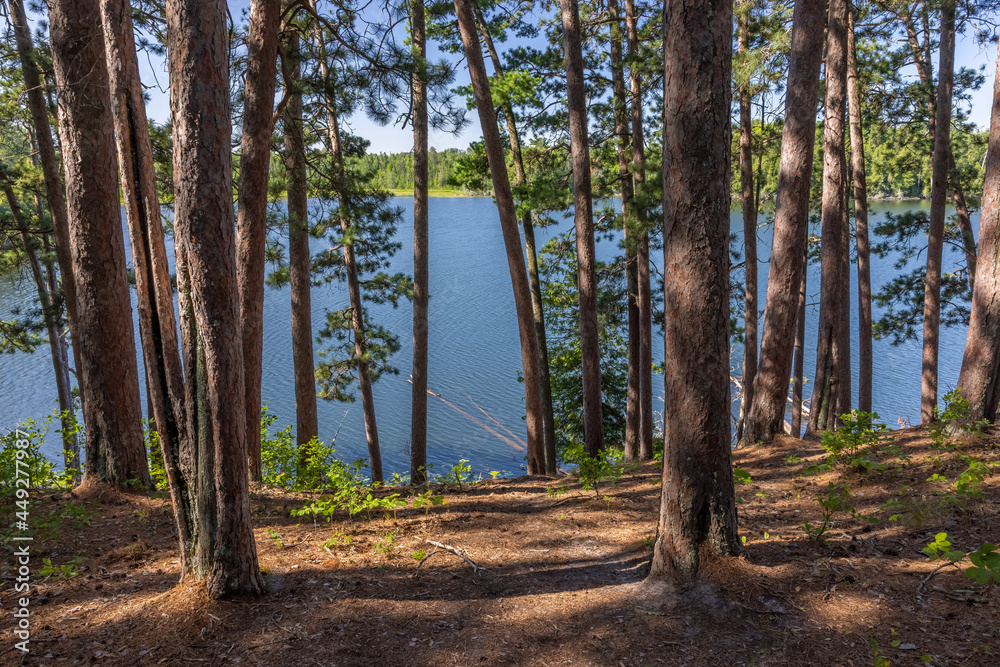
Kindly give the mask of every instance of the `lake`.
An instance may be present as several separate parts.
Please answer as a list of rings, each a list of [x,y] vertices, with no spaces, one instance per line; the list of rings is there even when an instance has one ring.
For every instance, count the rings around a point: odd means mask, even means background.
[[[490,417],[524,440],[525,432],[522,388],[517,379],[521,366],[515,308],[497,212],[490,198],[431,198],[430,203],[430,294],[429,389],[440,397],[428,397],[428,459],[439,473],[465,457],[476,473],[496,470],[508,475],[524,471],[524,454],[490,431],[501,431]],[[399,335],[402,348],[392,359],[401,374],[384,376],[373,386],[385,473],[407,473],[410,407],[409,382],[412,316],[408,302],[398,308],[371,306],[372,319]],[[873,407],[891,427],[919,421],[921,357],[920,341],[910,341],[896,348],[886,341],[874,341]],[[30,354],[0,355],[0,431],[6,431],[26,417],[41,418],[56,408],[56,388],[47,345]],[[290,298],[288,289],[266,289],[265,300],[264,360],[262,394],[279,427],[295,422],[290,326]],[[347,405],[319,400],[319,437],[328,442],[336,434],[337,454],[346,461],[367,456],[360,401]],[[957,381],[966,334],[965,327],[941,331],[939,389],[942,397]],[[805,376],[814,374],[819,295],[819,265],[809,267],[805,362]],[[16,307],[29,307],[36,297],[32,282],[27,278],[0,281],[0,318],[7,319]],[[404,245],[393,260],[392,271],[412,272],[412,199],[398,198],[393,202],[404,211],[396,239]],[[337,309],[347,304],[346,287],[335,285],[312,289],[313,329],[318,332],[325,321],[324,308]],[[764,305],[771,227],[758,229],[760,269],[760,308]],[[930,207],[928,202],[880,202],[872,205],[871,227],[888,212]],[[893,258],[871,259],[874,291],[894,277]],[[538,244],[573,226],[571,218],[538,233]],[[857,269],[852,272],[852,331],[857,331]],[[615,242],[599,241],[597,259],[610,259],[617,251]],[[43,450],[58,461],[60,441],[50,435]],[[654,332],[654,362],[663,360],[662,333]],[[731,213],[731,231],[742,239],[741,211]],[[733,373],[739,375],[742,347],[732,346]],[[655,410],[662,408],[662,381],[654,380]],[[857,340],[852,345],[855,401],[857,396]],[[326,247],[325,242],[313,241],[314,252]],[[662,257],[654,253],[653,262],[662,265]],[[978,230],[978,213],[972,224]]]

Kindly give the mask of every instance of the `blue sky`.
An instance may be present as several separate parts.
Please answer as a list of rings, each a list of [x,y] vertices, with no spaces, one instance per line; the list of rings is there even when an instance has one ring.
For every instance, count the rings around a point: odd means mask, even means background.
[[[973,93],[970,120],[984,130],[988,130],[997,52],[995,45],[980,46],[970,37],[959,35],[956,44],[956,66],[978,67],[985,65],[986,82],[981,89]],[[407,152],[412,149],[412,130],[391,126],[378,126],[359,112],[346,121],[346,125],[355,134],[371,141],[370,152],[379,153]],[[168,96],[165,91],[168,79],[165,62],[154,60],[149,64],[142,58],[140,65],[144,82],[148,85],[159,84],[164,90],[150,89],[152,98],[147,110],[148,115],[159,122],[165,122],[169,116]],[[471,124],[458,136],[431,130],[429,142],[435,149],[464,148],[481,137],[478,120],[473,113]],[[242,23],[242,12],[249,4],[248,0],[236,0],[229,3],[235,21]],[[459,69],[456,85],[468,84],[468,74]],[[443,56],[430,44],[431,58],[436,59]],[[915,69],[910,75],[916,77]],[[934,59],[936,68],[937,60],[936,53]]]

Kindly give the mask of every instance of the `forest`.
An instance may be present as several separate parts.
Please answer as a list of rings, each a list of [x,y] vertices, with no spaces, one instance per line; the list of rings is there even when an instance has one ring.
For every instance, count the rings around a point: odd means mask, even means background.
[[[0,63],[0,422],[0,607],[7,618],[0,664],[217,665],[997,665],[1000,656],[1000,10],[992,0],[673,0],[378,2],[347,0],[4,0]],[[433,149],[432,139],[469,147]]]

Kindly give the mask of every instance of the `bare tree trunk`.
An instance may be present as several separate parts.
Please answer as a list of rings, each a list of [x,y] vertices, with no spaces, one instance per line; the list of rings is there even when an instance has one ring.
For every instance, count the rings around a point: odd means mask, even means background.
[[[603,448],[603,424],[601,394],[600,350],[597,319],[597,288],[595,270],[595,247],[589,148],[588,144],[587,107],[578,0],[560,0],[567,79],[566,87],[573,175],[574,211],[577,250],[580,335],[582,366],[584,448],[586,456],[597,457]]]
[[[854,194],[859,306],[859,385],[858,410],[865,412],[872,412],[873,351],[870,256],[866,172],[860,96],[858,88],[853,7],[848,7],[847,81],[848,105],[850,129],[851,159]]]
[[[250,480],[261,480],[261,454],[260,423],[263,336],[263,314],[267,202],[273,112],[276,81],[276,65],[281,4],[279,0],[251,0],[247,39],[247,63],[238,188],[237,239],[237,274],[240,304],[241,331],[245,374],[245,416]]]
[[[952,151],[949,149],[949,172],[955,174],[954,178],[949,178],[952,191],[952,197],[963,241],[963,249],[966,256],[967,270],[970,295],[973,291],[977,264],[977,256],[976,241],[973,231],[970,217],[962,185],[955,170],[955,165]]]
[[[525,271],[525,261],[521,249],[513,198],[504,160],[503,149],[494,113],[494,106],[482,54],[477,37],[474,14],[471,0],[454,0],[459,29],[466,55],[493,183],[512,283],[518,322],[524,380],[528,439],[527,468],[529,474],[541,474],[546,466],[543,439],[542,402],[541,398],[539,349],[531,307],[530,289]]]
[[[970,418],[974,420],[984,419],[995,422],[1000,401],[1000,47],[998,50],[990,128],[984,173],[985,179],[981,206],[978,254],[980,258],[973,295],[969,329],[957,389],[971,404]]]
[[[55,151],[44,87],[36,61],[37,53],[34,47],[22,0],[8,0],[11,20],[25,85],[28,108],[31,116],[36,144],[42,168],[46,198],[53,224],[56,254],[62,281],[62,291],[66,306],[67,321],[73,345],[74,365],[80,369],[79,352],[76,342],[78,335],[78,324],[76,289],[72,261],[69,227],[59,164]],[[66,408],[62,407],[65,399],[60,398],[60,410],[73,410],[71,397]],[[77,453],[75,465],[79,465],[79,446],[74,442],[73,448]],[[69,391],[68,376],[66,390]]]
[[[729,329],[729,278],[730,138],[732,0],[677,0],[664,6],[664,95],[663,168],[665,357],[665,431],[663,477],[658,533],[649,576],[666,578],[683,585],[693,585],[704,557],[734,555],[741,552],[730,454]]]
[[[77,291],[78,338],[73,339],[79,361],[78,372],[86,431],[85,476],[96,482],[108,482],[119,486],[136,479],[144,487],[151,486],[141,425],[141,412],[130,299],[125,266],[125,253],[118,199],[118,187],[112,113],[110,106],[108,75],[97,0],[60,0],[49,4],[50,38],[57,85],[73,269]]]
[[[932,170],[930,225],[928,239],[923,320],[923,340],[921,402],[921,424],[929,424],[934,420],[937,401],[941,274],[948,181],[948,158],[950,151],[951,99],[954,74],[955,24],[955,0],[943,0],[941,7],[940,59],[936,100],[936,129],[934,133],[934,152]]]
[[[544,315],[540,285],[534,227],[531,211],[525,211],[521,218],[521,224],[524,232],[525,254],[527,265],[534,327],[539,350],[539,371],[542,408],[543,442],[546,475],[555,475],[557,471],[555,430]],[[505,102],[501,107],[506,123],[515,175],[515,185],[525,186],[527,182],[520,139],[512,106]],[[476,20],[497,75],[502,75],[503,67],[485,21],[479,8],[475,5]]]
[[[636,303],[638,311],[639,337],[639,445],[640,459],[644,461],[653,460],[652,342],[651,292],[649,268],[649,231],[643,228],[637,239],[636,261],[637,269]],[[634,0],[625,0],[626,16],[626,34],[628,53],[634,64],[630,68],[630,107],[632,138],[632,163],[634,188],[639,191],[645,182],[644,158],[643,110],[640,75],[635,62],[639,57],[638,30]],[[646,224],[645,212],[637,209],[634,216]]]
[[[288,179],[287,197],[288,249],[291,301],[291,326],[296,412],[296,442],[300,450],[300,462],[304,464],[308,456],[306,445],[318,435],[318,424],[312,327],[309,234],[309,210],[303,125],[303,108],[300,75],[300,40],[296,32],[287,37],[285,51],[288,62],[287,75],[283,82],[288,100],[283,117],[284,162]]]
[[[803,409],[805,323],[808,266],[805,262],[798,293],[798,304],[796,322],[796,329],[793,352],[792,405],[791,422],[791,435],[796,438],[800,438],[802,434],[801,428]],[[806,263],[808,258],[808,250],[806,250]]]
[[[754,385],[754,399],[747,417],[742,443],[749,444],[770,439],[782,431],[794,341],[788,334],[797,317],[798,291],[803,270],[808,227],[808,212],[820,68],[823,46],[826,0],[798,0],[794,9],[790,59],[771,259],[761,340],[760,363]]]
[[[411,0],[412,52],[415,64],[412,80],[412,91],[414,154],[414,208],[413,353],[411,378],[412,386],[410,454],[411,458],[411,483],[417,485],[426,482],[427,446],[428,323],[429,275],[428,205],[428,138],[426,32],[424,0]]]
[[[837,415],[850,411],[851,398],[850,345],[850,255],[848,245],[848,219],[846,207],[847,165],[845,150],[845,128],[847,61],[847,19],[849,11],[847,0],[831,0],[829,4],[825,89],[824,154],[823,175],[820,320],[816,360],[817,364],[808,430],[819,431],[834,428],[837,423]]]
[[[623,38],[618,0],[608,0],[608,9],[610,16],[610,58],[613,88],[614,120],[624,227],[627,287],[628,331],[628,352],[624,460],[629,461],[638,460],[640,456],[641,408],[640,350],[641,338],[638,302],[638,224],[634,217],[634,208],[632,201],[634,194],[633,178],[629,170],[629,112],[625,86],[622,51]]]
[[[181,535],[185,553],[184,573],[205,580],[210,596],[259,595],[264,589],[251,525],[245,419],[243,359],[236,272],[235,221],[232,198],[231,115],[225,3],[220,0],[166,0],[166,14],[173,137],[176,242],[183,357],[188,371],[186,385],[188,431],[192,445],[190,451],[181,451],[176,463],[182,475],[175,497],[182,500],[184,526]]]
[[[757,212],[755,198],[752,156],[752,127],[751,106],[752,98],[748,82],[739,92],[740,122],[739,147],[739,159],[744,235],[744,250],[745,268],[744,345],[740,417],[737,427],[737,442],[741,439],[745,423],[746,413],[753,401],[753,384],[757,370],[758,310]],[[744,53],[749,50],[749,11],[743,11],[738,18],[738,49]]]

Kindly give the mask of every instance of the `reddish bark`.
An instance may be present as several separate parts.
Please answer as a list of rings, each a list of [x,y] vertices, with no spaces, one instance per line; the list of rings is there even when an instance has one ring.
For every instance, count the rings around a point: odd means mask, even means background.
[[[820,68],[823,46],[826,0],[797,0],[794,11],[791,48],[773,238],[758,370],[754,385],[754,399],[747,417],[742,443],[747,444],[769,440],[782,430],[792,359],[793,337],[788,335],[795,323],[798,307],[798,290],[803,269],[808,228],[808,210]]]
[[[663,168],[665,355],[665,424],[663,480],[658,534],[649,576],[667,578],[682,584],[693,583],[705,555],[734,555],[740,552],[730,450],[728,248],[729,226],[731,63],[732,2],[728,0],[680,0],[665,5],[664,36],[664,95]]]

